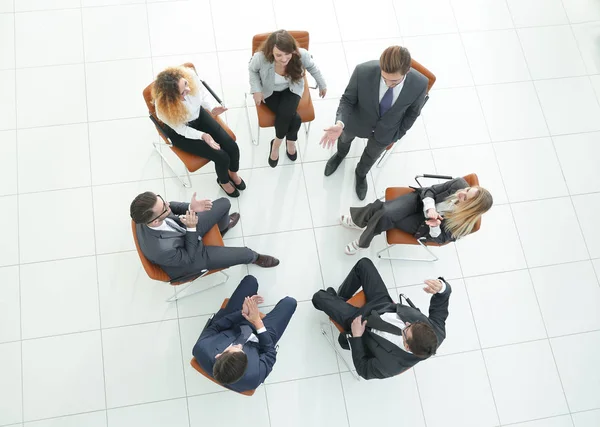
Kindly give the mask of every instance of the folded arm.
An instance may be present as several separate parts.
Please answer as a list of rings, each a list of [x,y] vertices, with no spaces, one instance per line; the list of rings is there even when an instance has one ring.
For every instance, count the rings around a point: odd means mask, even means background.
[[[336,115],[336,122],[339,121],[343,123],[347,122],[352,112],[354,107],[358,102],[358,67],[356,67],[344,92],[341,98]]]
[[[381,379],[388,378],[390,375],[386,373],[380,360],[370,356],[368,356],[366,346],[362,335],[359,337],[349,337],[354,365],[358,374],[366,380],[373,379]]]
[[[398,139],[402,138],[410,128],[411,128],[418,117],[424,104],[426,95],[427,87],[425,87],[414,102],[408,107],[400,124]]]
[[[445,291],[434,294],[431,299],[429,309],[429,320],[437,330],[438,334],[442,337],[442,342],[446,335],[445,324],[446,320],[449,314],[448,308],[450,295],[452,291],[450,284],[444,280],[443,281],[446,286]],[[441,344],[441,340],[437,345]]]
[[[276,360],[276,351],[274,343],[270,334],[264,328],[260,328],[265,330],[261,332],[256,331],[259,341],[259,380],[258,385],[263,383],[272,370]]]
[[[243,319],[241,310],[228,314],[219,318],[215,320],[210,321],[200,335],[200,339],[207,338],[211,336],[215,335],[223,331],[231,329],[236,325],[240,323]]]

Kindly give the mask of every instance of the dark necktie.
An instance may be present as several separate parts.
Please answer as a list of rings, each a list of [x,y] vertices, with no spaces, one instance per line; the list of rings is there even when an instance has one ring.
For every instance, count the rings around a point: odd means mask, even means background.
[[[252,329],[250,326],[242,324],[243,325],[240,325],[241,332],[232,344],[233,345],[241,344],[243,346],[251,335],[252,333]]]
[[[379,106],[380,112],[380,117],[384,115],[391,107],[392,106],[393,94],[393,88],[388,88],[380,102]]]

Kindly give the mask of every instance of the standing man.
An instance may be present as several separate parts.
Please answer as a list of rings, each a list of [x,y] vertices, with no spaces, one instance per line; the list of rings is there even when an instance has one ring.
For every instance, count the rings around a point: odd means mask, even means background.
[[[314,294],[312,301],[315,308],[322,311],[347,331],[351,331],[351,336],[348,340],[345,334],[339,334],[339,344],[346,349],[351,349],[353,362],[358,374],[365,379],[383,379],[397,375],[435,354],[446,335],[445,322],[449,314],[448,309],[451,287],[443,278],[425,281],[424,291],[432,295],[429,308],[429,316],[425,315],[407,299],[408,305],[394,303],[380,275],[370,259],[362,257],[353,268],[337,292],[332,288],[321,290]],[[362,307],[354,307],[346,302],[362,287],[367,303]]]
[[[356,192],[359,199],[364,200],[368,187],[366,176],[373,165],[388,145],[401,139],[412,126],[419,115],[425,100],[429,80],[417,71],[411,68],[411,55],[405,47],[391,46],[382,53],[379,61],[369,61],[356,66],[349,83],[340,101],[336,116],[336,124],[326,129],[320,143],[326,148],[331,148],[337,139],[337,153],[327,161],[325,172],[325,177],[333,174],[349,151],[351,144],[355,137],[368,138],[367,145],[355,170]]]

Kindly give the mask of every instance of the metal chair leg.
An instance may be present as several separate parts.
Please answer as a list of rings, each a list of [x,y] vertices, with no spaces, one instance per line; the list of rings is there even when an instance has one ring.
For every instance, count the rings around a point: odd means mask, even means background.
[[[245,107],[248,126],[249,132],[252,142],[255,146],[259,144],[258,136],[255,140],[253,133],[251,124],[249,107],[248,102],[248,93],[245,93]],[[260,133],[260,128],[258,125],[258,133]]]
[[[303,123],[305,130],[305,137],[308,142],[308,137],[310,130],[310,129],[312,122],[308,122],[308,126],[307,123]]]
[[[203,292],[207,290],[226,283],[229,278],[228,274],[223,271],[219,271],[218,273],[224,276],[223,280],[217,283],[205,288],[199,289],[193,292],[187,293],[184,296],[179,296],[183,293],[191,286],[201,279],[206,276],[207,273],[199,277],[193,281],[185,285],[177,286],[182,288],[176,291],[174,295],[166,300],[166,302],[170,302],[177,301],[186,297],[199,293]]]
[[[386,157],[387,157],[388,151],[392,151],[390,150],[385,150],[381,156],[380,156],[379,160],[375,166],[379,168],[382,167],[383,162]]]
[[[382,256],[381,253],[396,245],[389,245],[385,248],[376,253],[380,259],[397,260],[413,261],[432,262],[437,261],[439,258],[420,240],[418,240],[419,245],[427,251],[431,256],[431,258],[416,258],[400,257]]]
[[[354,367],[349,365],[345,358],[333,340],[333,338],[330,339],[327,332],[327,329],[331,329],[330,323],[320,322],[320,326],[321,332],[325,339],[333,349],[336,354],[341,358],[343,362],[354,377],[358,381],[360,381],[360,377],[354,369]]]
[[[177,174],[173,167],[167,159],[162,152],[161,147],[164,143],[158,143],[154,142],[153,145],[155,149],[161,157],[164,162],[173,173],[180,181],[184,187],[189,188],[191,188],[191,178],[188,169],[184,166],[187,175],[188,181],[187,183]]]

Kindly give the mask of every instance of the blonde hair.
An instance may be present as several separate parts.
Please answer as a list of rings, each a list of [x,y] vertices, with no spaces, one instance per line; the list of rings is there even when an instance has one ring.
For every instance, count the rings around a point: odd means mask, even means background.
[[[189,114],[181,98],[181,94],[179,88],[179,81],[183,78],[187,81],[192,95],[198,94],[198,88],[192,74],[193,70],[183,66],[179,66],[168,68],[159,73],[154,83],[152,90],[152,94],[155,104],[155,106],[168,121],[174,124],[179,124],[189,122]]]
[[[459,190],[446,198],[446,202],[450,202],[455,204],[455,209],[444,214],[444,226],[451,234],[455,239],[459,239],[471,233],[474,227],[482,214],[486,212],[492,207],[493,201],[491,193],[483,187],[478,186],[474,186]],[[468,190],[468,188],[473,188],[478,190],[475,196],[469,200],[459,201],[457,193],[463,190]]]

